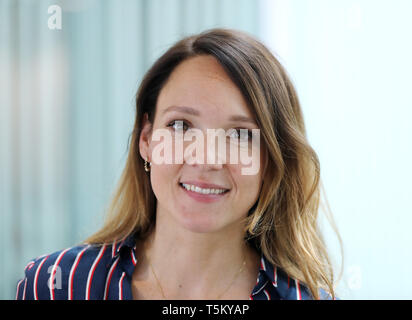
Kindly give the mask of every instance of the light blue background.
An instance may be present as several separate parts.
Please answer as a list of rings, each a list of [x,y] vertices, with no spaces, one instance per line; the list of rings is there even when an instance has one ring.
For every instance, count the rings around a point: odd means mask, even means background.
[[[411,82],[412,68],[412,43],[411,39],[412,23],[412,2],[407,0],[302,0],[274,1],[266,0],[262,6],[266,9],[260,13],[265,25],[260,34],[271,48],[278,53],[295,82],[301,101],[310,142],[317,152],[321,162],[321,173],[329,203],[344,242],[344,274],[339,286],[340,297],[348,299],[412,299],[412,277],[411,273],[412,255],[412,208],[410,203],[412,196],[412,127],[411,123],[412,111]],[[336,262],[340,261],[337,241],[328,225],[324,222],[326,238]]]
[[[228,27],[240,29],[258,35],[258,8],[255,0],[73,0],[67,1],[29,0],[0,0],[0,153],[0,203],[1,207],[0,244],[0,299],[14,299],[17,281],[23,277],[23,270],[28,261],[35,257],[77,244],[102,226],[105,209],[125,162],[128,142],[134,123],[134,98],[142,76],[157,57],[181,37],[215,27]],[[48,7],[55,4],[62,8],[62,30],[48,29]]]

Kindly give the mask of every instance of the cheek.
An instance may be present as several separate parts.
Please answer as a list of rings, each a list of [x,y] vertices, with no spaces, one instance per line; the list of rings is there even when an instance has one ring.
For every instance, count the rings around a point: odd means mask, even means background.
[[[166,195],[171,194],[170,190],[177,182],[178,166],[174,165],[165,164],[161,165],[152,164],[150,175],[150,178],[153,191],[155,194],[157,199],[160,199]]]
[[[260,190],[260,186],[262,182],[260,170],[256,175],[242,175],[242,166],[238,165],[231,167],[231,173],[235,180],[235,183],[237,187],[237,192],[239,195],[239,200],[242,201],[247,199],[247,201],[253,201],[250,199],[255,199],[258,195]]]
[[[232,175],[235,177],[239,184],[247,188],[249,185],[250,189],[254,189],[259,188],[262,182],[263,173],[265,168],[266,154],[265,149],[261,148],[259,149],[254,147],[254,148],[248,150],[247,155],[249,163],[244,165],[241,161],[238,165],[232,165],[231,168]]]

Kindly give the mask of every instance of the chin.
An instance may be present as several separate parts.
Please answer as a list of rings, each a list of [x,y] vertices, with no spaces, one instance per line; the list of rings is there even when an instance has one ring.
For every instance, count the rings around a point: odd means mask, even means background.
[[[189,231],[197,233],[210,233],[218,231],[223,227],[216,220],[209,216],[205,217],[194,217],[192,212],[190,215],[184,216],[179,217],[179,221],[183,228]]]

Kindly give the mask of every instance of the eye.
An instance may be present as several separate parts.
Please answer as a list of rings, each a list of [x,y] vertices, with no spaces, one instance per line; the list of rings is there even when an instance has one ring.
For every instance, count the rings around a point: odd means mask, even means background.
[[[181,120],[173,120],[166,126],[169,127],[170,127],[174,128],[175,132],[177,130],[182,130],[183,132],[187,130],[189,126],[185,121]]]
[[[237,139],[244,140],[246,141],[247,140],[252,138],[252,131],[248,129],[242,128],[239,128],[235,129],[230,129],[231,131],[229,135],[229,137],[233,137]]]

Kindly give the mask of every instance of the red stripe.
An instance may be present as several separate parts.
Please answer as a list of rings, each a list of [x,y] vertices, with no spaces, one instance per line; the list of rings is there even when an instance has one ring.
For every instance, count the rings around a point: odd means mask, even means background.
[[[290,279],[288,275],[288,289],[290,286]]]
[[[90,296],[90,292],[92,280],[94,275],[94,273],[106,249],[106,245],[105,244],[102,250],[101,248],[101,252],[99,252],[100,257],[99,257],[97,261],[95,261],[95,264],[92,270],[91,271],[90,280],[88,284],[86,298],[88,300]]]
[[[17,300],[19,295],[20,286],[21,284],[24,280],[23,278],[22,280],[20,280],[17,286],[17,290],[15,300]]]
[[[136,266],[136,259],[134,255],[134,251],[135,250],[131,249],[131,256],[133,265]]]
[[[276,286],[277,286],[277,267],[274,267],[274,281],[273,285]]]
[[[53,267],[52,272],[50,279],[51,293],[52,296],[51,299],[54,300],[54,276],[56,272],[56,270],[60,262],[65,254],[69,249],[66,249],[61,255],[58,260],[58,261],[55,262],[55,266]]]
[[[104,300],[107,300],[108,294],[108,290],[110,286],[111,279],[114,271],[119,261],[119,258],[117,258],[115,262],[110,271],[107,281],[105,289],[105,295]]]
[[[49,256],[48,256],[44,258],[40,264],[37,270],[36,271],[34,281],[34,296],[35,300],[38,300],[37,291],[37,285],[38,275],[40,271],[42,266],[46,260],[47,260]]]
[[[268,291],[265,289],[264,292],[266,295],[269,301],[270,299],[271,301],[271,297]]]
[[[71,277],[69,285],[70,295],[70,301],[73,297],[73,280],[75,272],[80,261],[82,256],[88,247],[87,247],[85,248],[84,248],[78,257],[77,261],[73,268],[72,275],[72,279]]]
[[[262,268],[265,272],[266,270],[266,266],[265,268],[263,257],[261,259],[261,270]]]
[[[25,268],[24,271],[26,271],[26,269],[29,270],[33,267],[34,263],[34,261],[30,262],[29,262]]]

